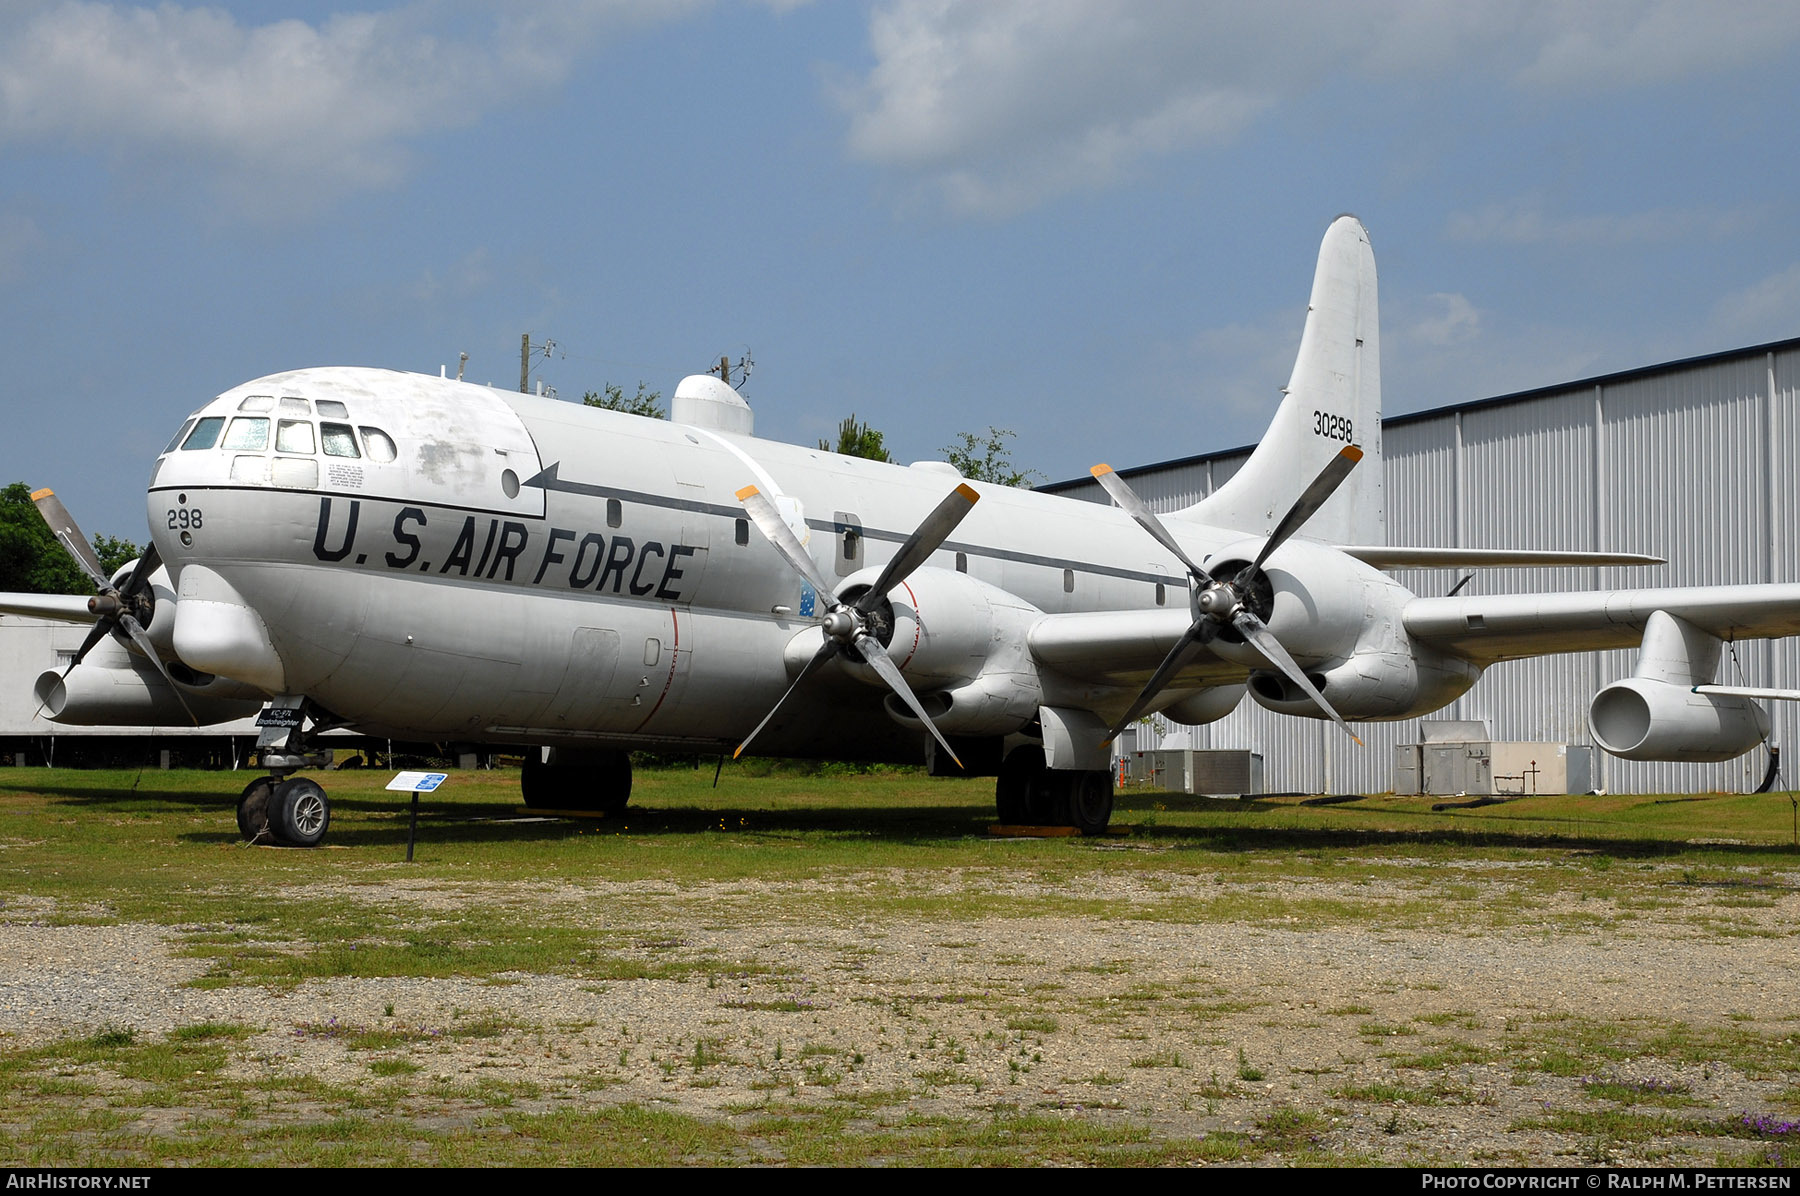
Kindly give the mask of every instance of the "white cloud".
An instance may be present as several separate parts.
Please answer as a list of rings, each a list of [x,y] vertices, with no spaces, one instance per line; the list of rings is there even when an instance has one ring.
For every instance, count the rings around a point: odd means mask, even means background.
[[[134,169],[201,168],[253,211],[306,209],[354,190],[391,185],[406,172],[406,139],[471,123],[499,104],[558,83],[577,54],[611,25],[671,16],[682,6],[634,0],[553,3],[476,19],[479,35],[456,41],[433,30],[456,13],[452,4],[422,2],[381,13],[344,13],[313,24],[291,19],[249,28],[223,10],[165,5],[149,8],[60,0],[12,9],[0,22],[0,141],[49,143],[106,151]]]
[[[1716,302],[1710,319],[1714,340],[1729,344],[1748,344],[1800,336],[1800,263],[1796,263]]]
[[[1664,243],[1689,238],[1713,239],[1738,234],[1755,221],[1755,213],[1748,209],[1660,208],[1634,213],[1606,213],[1583,215],[1555,215],[1547,213],[1541,200],[1531,197],[1483,206],[1475,211],[1452,214],[1446,224],[1446,236],[1453,241],[1480,243],[1583,245],[1615,245],[1641,243]]]
[[[837,98],[849,116],[847,149],[855,158],[891,169],[954,212],[1001,215],[1068,191],[1112,185],[1145,159],[1237,138],[1264,114],[1345,74],[1394,81],[1474,75],[1527,92],[1623,89],[1761,61],[1800,40],[1800,6],[1782,3],[1727,5],[1681,0],[1645,2],[1441,4],[1435,0],[1373,0],[1357,5],[1278,0],[1252,5],[1174,0],[896,0],[872,14],[868,35],[874,62],[862,78],[839,86]]]
[[[1401,343],[1444,346],[1466,342],[1478,337],[1481,332],[1480,314],[1470,301],[1462,294],[1434,293],[1426,297],[1426,303],[1435,310],[1403,325],[1396,339]]]

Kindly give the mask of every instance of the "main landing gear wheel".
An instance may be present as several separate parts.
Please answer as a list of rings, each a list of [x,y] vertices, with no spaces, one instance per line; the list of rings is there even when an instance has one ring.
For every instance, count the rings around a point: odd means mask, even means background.
[[[245,839],[254,842],[269,830],[268,803],[279,778],[263,777],[252,781],[243,790],[237,808],[237,826]]]
[[[1058,795],[1061,800],[1061,823],[1075,828],[1087,836],[1104,834],[1108,826],[1114,803],[1113,780],[1110,770],[1080,770],[1052,774],[1057,780]]]
[[[1047,767],[1042,747],[1032,745],[1017,748],[1003,761],[996,787],[996,803],[1000,822],[1007,824],[1074,827],[1086,836],[1106,833],[1113,807],[1113,779],[1110,770],[1052,770]]]
[[[286,845],[307,848],[316,847],[324,838],[330,821],[329,802],[323,789],[309,778],[292,777],[275,786],[268,802],[268,826],[276,840]]]
[[[535,751],[526,758],[521,775],[521,793],[525,804],[529,809],[597,813],[610,817],[623,814],[628,804],[632,783],[632,771],[628,754],[624,752],[577,752],[552,749],[552,761],[544,762]]]

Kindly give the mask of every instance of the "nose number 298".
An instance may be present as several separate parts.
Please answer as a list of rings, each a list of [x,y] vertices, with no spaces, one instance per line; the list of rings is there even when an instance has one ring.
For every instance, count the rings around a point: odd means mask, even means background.
[[[172,530],[194,530],[202,527],[202,511],[198,508],[181,507],[167,510],[167,529]]]

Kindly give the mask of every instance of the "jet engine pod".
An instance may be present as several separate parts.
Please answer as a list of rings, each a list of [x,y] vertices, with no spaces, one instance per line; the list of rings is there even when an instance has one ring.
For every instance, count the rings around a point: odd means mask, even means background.
[[[1611,684],[1597,693],[1590,704],[1589,723],[1597,743],[1611,755],[1633,760],[1719,762],[1742,755],[1764,740],[1769,728],[1768,716],[1753,700],[1737,695],[1694,694],[1691,687],[1634,676]]]
[[[211,723],[253,716],[262,708],[262,695],[252,688],[222,679],[208,678],[205,687],[187,690],[187,708],[170,685],[152,666],[134,657],[129,661],[110,665],[88,660],[74,666],[66,675],[53,669],[38,676],[33,693],[48,718],[63,724],[101,726],[184,726],[190,724],[189,706],[198,722]]]

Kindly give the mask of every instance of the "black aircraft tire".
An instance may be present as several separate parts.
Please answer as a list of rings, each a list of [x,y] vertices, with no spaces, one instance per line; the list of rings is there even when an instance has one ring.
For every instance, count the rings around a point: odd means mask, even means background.
[[[310,848],[318,846],[325,836],[330,820],[329,801],[323,788],[309,778],[292,777],[276,786],[269,801],[269,829],[279,843],[293,847]]]
[[[1046,767],[1042,747],[1027,745],[1014,749],[1003,762],[996,785],[996,803],[1000,822],[1008,824],[1031,825],[1054,825],[1057,821],[1056,803],[1050,782],[1051,776]]]
[[[622,814],[627,806],[632,785],[632,771],[629,756],[626,752],[606,753],[599,761],[574,764],[549,764],[528,756],[521,773],[521,794],[528,809],[592,812],[613,816]]]
[[[1065,798],[1066,824],[1089,836],[1105,834],[1109,824],[1114,802],[1113,780],[1111,770],[1086,770],[1067,774],[1061,790]]]
[[[276,778],[264,777],[252,781],[243,789],[236,811],[238,828],[245,839],[254,842],[269,829],[268,802],[276,784]]]

